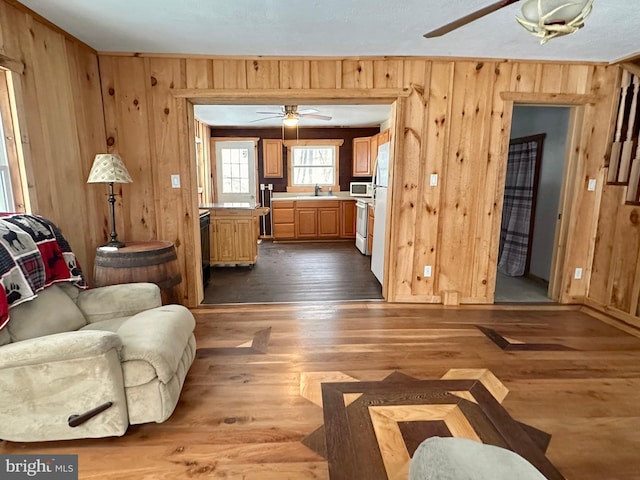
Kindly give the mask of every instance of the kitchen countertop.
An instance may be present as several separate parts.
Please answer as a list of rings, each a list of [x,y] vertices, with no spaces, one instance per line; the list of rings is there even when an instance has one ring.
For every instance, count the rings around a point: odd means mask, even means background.
[[[272,202],[283,201],[325,200],[339,200],[343,201],[348,200],[357,200],[357,197],[350,196],[348,192],[337,192],[332,195],[328,195],[325,193],[321,193],[317,196],[313,195],[313,193],[302,193],[276,192],[271,199]]]
[[[223,202],[219,203],[214,203],[202,204],[198,207],[201,209],[225,209],[227,208],[252,210],[260,207],[260,204],[258,204],[247,202]]]

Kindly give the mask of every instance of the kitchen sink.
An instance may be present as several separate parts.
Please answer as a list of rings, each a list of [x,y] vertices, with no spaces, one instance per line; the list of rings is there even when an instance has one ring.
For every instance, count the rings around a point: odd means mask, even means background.
[[[297,200],[320,200],[327,199],[327,200],[339,198],[335,195],[320,195],[316,196],[312,195],[305,195],[303,196],[299,196],[293,197]]]

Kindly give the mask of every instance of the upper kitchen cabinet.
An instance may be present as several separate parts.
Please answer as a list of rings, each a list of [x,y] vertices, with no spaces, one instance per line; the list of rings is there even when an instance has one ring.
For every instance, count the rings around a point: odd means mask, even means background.
[[[281,139],[262,139],[263,147],[263,170],[265,178],[283,178],[283,143]]]
[[[376,137],[362,137],[353,139],[353,151],[352,174],[355,178],[360,176],[364,177],[371,176],[373,167],[371,159],[371,139]]]

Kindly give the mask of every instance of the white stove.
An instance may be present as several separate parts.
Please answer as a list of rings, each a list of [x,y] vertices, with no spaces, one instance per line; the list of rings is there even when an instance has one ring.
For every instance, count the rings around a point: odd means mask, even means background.
[[[357,214],[356,219],[356,238],[355,242],[356,246],[361,253],[367,255],[372,253],[367,249],[368,241],[367,243],[368,213],[368,206],[371,200],[370,198],[363,198],[356,201]]]

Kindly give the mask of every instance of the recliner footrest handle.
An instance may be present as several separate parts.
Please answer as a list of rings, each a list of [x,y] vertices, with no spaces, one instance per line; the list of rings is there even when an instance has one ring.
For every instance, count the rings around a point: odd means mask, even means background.
[[[79,426],[95,416],[109,408],[113,405],[113,402],[107,402],[86,412],[81,414],[77,414],[69,416],[68,421],[68,425],[71,427],[75,427]]]

